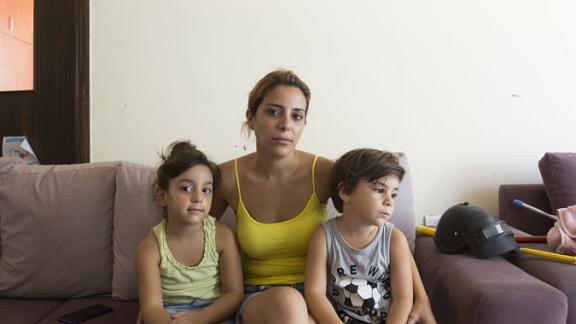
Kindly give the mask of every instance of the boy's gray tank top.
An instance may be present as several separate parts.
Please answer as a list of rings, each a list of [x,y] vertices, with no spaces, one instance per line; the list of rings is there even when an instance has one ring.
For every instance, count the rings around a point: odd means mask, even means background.
[[[327,249],[327,296],[343,323],[385,323],[391,299],[390,270],[390,241],[393,225],[388,222],[379,228],[374,240],[365,248],[357,249],[351,246],[345,241],[337,227],[336,217],[323,224],[325,232]]]

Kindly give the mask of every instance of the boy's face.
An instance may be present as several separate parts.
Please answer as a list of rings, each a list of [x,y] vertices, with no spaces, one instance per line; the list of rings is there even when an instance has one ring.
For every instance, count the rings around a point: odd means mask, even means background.
[[[347,217],[351,217],[361,225],[373,225],[380,226],[390,219],[394,210],[394,204],[399,188],[399,178],[393,175],[389,175],[370,182],[365,180],[361,180],[351,193],[347,193],[345,189],[340,189],[340,196],[343,201],[343,216]]]

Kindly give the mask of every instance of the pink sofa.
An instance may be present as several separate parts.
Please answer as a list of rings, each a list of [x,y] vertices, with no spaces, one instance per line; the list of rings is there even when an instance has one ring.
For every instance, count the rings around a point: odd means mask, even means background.
[[[14,159],[0,158],[0,323],[55,323],[55,319],[61,315],[95,303],[109,305],[115,310],[86,323],[132,323],[138,314],[137,288],[134,258],[136,247],[152,226],[161,220],[163,211],[152,201],[153,168],[126,162],[107,162],[75,165],[27,166]],[[501,257],[485,260],[477,259],[467,254],[445,255],[438,252],[429,236],[415,238],[414,211],[411,177],[409,171],[401,185],[392,222],[405,233],[413,251],[434,311],[439,323],[495,324],[522,323],[565,323],[567,308],[566,296],[558,290],[528,274]],[[406,157],[401,154],[401,163],[408,169]]]

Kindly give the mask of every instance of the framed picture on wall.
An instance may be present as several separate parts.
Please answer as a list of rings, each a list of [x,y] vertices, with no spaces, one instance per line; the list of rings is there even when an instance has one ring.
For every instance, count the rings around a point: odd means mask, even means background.
[[[22,91],[33,90],[34,84],[34,0],[0,0],[0,91]]]

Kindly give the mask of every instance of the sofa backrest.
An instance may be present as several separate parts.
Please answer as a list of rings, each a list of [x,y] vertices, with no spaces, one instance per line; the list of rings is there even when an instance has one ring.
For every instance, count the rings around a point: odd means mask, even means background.
[[[112,268],[112,223],[117,162],[93,163],[89,164],[44,166],[20,164],[10,159],[0,158],[0,211],[1,252],[0,273],[0,296],[5,297],[32,298],[67,298],[110,293]]]
[[[153,201],[153,183],[155,176],[155,168],[128,162],[108,162],[73,165],[31,166],[0,157],[0,297],[45,298],[66,298],[102,294],[111,294],[116,298],[127,300],[137,300],[137,280],[135,266],[135,255],[138,244],[163,217],[163,210]],[[391,221],[404,232],[413,251],[415,238],[414,211],[411,176],[406,156],[400,153],[400,160],[407,172],[401,184],[394,214]],[[233,212],[229,209],[221,221],[234,226]],[[330,203],[328,214],[332,217],[338,214]]]

